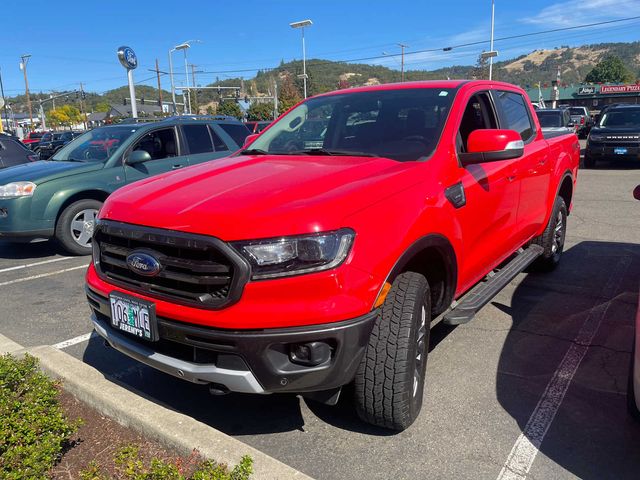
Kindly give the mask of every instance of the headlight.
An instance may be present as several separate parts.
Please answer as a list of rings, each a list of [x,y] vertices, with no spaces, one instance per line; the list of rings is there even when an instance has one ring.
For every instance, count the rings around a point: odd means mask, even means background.
[[[337,231],[300,236],[293,236],[274,239],[240,242],[234,242],[233,246],[252,264],[252,279],[257,280],[303,274],[331,269],[341,264],[346,258],[351,248],[356,233],[349,229],[342,229]]]
[[[37,186],[37,185],[31,182],[22,181],[24,182],[14,182],[1,186],[0,187],[0,198],[10,198],[28,196],[32,196]]]
[[[604,138],[604,136],[600,134],[590,134],[588,138],[589,140],[590,141],[599,142],[603,140]]]

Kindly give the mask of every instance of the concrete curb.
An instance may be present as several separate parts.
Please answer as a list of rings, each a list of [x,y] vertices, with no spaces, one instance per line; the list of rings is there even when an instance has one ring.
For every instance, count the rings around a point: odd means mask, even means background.
[[[135,429],[146,437],[158,441],[187,456],[195,447],[204,457],[232,465],[238,463],[243,455],[250,455],[254,461],[254,473],[251,478],[256,480],[281,479],[312,480],[309,476],[211,427],[192,418],[159,405],[106,379],[98,370],[67,354],[50,346],[40,346],[26,349],[0,334],[0,352],[14,353],[23,350],[39,359],[42,370],[50,376],[61,379],[65,389],[74,395],[80,400],[123,425]]]

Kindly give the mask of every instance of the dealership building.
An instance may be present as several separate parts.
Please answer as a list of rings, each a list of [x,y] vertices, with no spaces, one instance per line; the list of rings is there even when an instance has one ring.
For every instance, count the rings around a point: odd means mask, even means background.
[[[566,86],[559,86],[558,91],[557,104],[567,104],[571,106],[584,106],[593,111],[599,111],[604,105],[616,103],[625,103],[640,104],[640,84],[582,84],[584,85]],[[548,109],[552,105],[554,94],[554,87],[546,86],[541,89],[542,97]],[[525,89],[532,102],[538,102],[540,93],[537,87]]]

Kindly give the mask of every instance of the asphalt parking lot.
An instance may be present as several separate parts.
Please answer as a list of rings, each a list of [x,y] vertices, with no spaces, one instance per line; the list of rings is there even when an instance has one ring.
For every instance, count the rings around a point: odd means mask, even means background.
[[[100,370],[108,378],[235,437],[318,479],[461,478],[526,478],[563,478],[612,479],[640,477],[640,426],[627,416],[625,403],[633,321],[638,300],[640,272],[640,204],[631,197],[632,188],[640,182],[640,170],[610,165],[599,170],[581,170],[562,265],[552,274],[521,274],[468,324],[449,330],[437,324],[432,331],[426,396],[422,414],[411,428],[397,435],[359,423],[346,393],[337,407],[320,406],[291,395],[258,396],[238,395],[211,397],[206,389],[145,368],[108,348],[90,333],[89,311],[83,290],[83,276],[88,257],[66,257],[50,243],[23,245],[0,243],[0,332],[25,346],[52,344]]]

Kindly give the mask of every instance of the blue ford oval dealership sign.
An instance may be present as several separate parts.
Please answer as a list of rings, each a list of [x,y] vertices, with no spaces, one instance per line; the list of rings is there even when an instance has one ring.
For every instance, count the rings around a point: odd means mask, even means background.
[[[144,276],[155,276],[160,272],[161,266],[158,260],[153,256],[147,253],[134,251],[127,256],[126,263],[129,269],[135,273]]]
[[[126,46],[119,47],[117,52],[120,63],[126,68],[131,70],[136,68],[138,64],[137,56],[134,51],[130,47]]]

